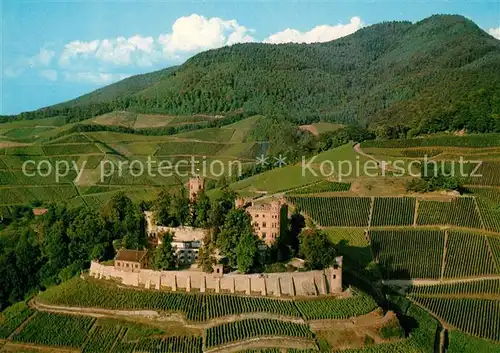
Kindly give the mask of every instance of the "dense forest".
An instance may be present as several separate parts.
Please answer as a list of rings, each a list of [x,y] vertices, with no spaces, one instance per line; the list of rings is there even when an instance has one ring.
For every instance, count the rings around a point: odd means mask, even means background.
[[[129,78],[71,101],[36,111],[2,119],[30,119],[58,115],[67,116],[70,121],[78,121],[114,110],[129,110],[146,113],[191,114],[225,114],[242,110],[249,113],[258,113],[299,124],[321,121],[343,122],[385,127],[378,132],[388,138],[442,131],[466,129],[471,132],[500,131],[500,42],[483,31],[471,21],[461,16],[437,15],[413,24],[408,22],[387,22],[364,28],[349,36],[328,43],[274,45],[253,43],[235,45],[198,54],[181,66]]]

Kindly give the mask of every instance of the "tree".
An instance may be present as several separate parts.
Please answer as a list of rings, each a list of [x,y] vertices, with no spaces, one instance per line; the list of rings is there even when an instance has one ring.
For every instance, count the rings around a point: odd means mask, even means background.
[[[188,195],[185,188],[182,188],[180,193],[174,194],[171,201],[169,212],[171,216],[170,226],[179,226],[187,224],[190,214],[190,203]]]
[[[306,262],[308,266],[313,269],[323,269],[328,267],[334,263],[336,254],[335,246],[328,237],[326,233],[319,230],[309,230],[301,233],[300,238],[300,248],[299,246],[300,255]]]
[[[157,223],[162,225],[166,225],[170,224],[171,217],[169,213],[170,212],[171,196],[167,189],[163,189],[157,193],[155,198],[153,202],[152,208],[154,213],[155,219]]]
[[[211,232],[207,232],[204,236],[203,242],[203,246],[199,250],[197,262],[198,266],[205,272],[209,273],[213,272],[213,265],[217,263],[217,259],[215,257],[215,245],[213,241]]]
[[[209,226],[211,205],[210,200],[203,190],[197,195],[197,196],[192,205],[192,222],[193,226],[202,228],[206,228]]]
[[[255,263],[258,252],[258,240],[256,236],[251,232],[247,232],[241,235],[237,246],[235,250],[236,259],[237,265],[238,270],[243,273],[247,273],[251,270]]]
[[[162,235],[161,239],[162,243],[156,248],[154,255],[154,265],[155,269],[162,270],[170,270],[176,268],[177,264],[177,258],[174,247],[172,246],[172,242],[174,238],[174,234],[171,232],[167,232]]]
[[[216,239],[217,246],[223,256],[225,256],[228,260],[228,265],[234,268],[237,268],[237,255],[236,250],[241,238],[250,234],[253,234],[253,229],[251,223],[251,217],[242,209],[232,209],[227,215],[221,230]]]

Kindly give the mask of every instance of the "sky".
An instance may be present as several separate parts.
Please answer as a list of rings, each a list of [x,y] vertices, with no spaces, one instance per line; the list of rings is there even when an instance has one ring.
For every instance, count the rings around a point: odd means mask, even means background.
[[[1,63],[0,114],[7,115],[36,109],[77,97],[98,88],[135,74],[144,73],[183,63],[188,58],[202,51],[236,43],[252,42],[284,43],[289,42],[306,43],[330,41],[352,33],[365,26],[384,21],[405,20],[416,22],[434,14],[458,14],[468,17],[488,33],[500,39],[500,1],[435,1],[390,0],[298,1],[187,1],[105,1],[45,1],[1,0]]]

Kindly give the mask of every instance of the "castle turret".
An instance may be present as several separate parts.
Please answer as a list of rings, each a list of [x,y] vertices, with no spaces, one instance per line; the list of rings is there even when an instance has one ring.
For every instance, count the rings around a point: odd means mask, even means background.
[[[197,176],[199,177],[192,177],[189,179],[188,186],[190,198],[190,201],[194,201],[199,193],[204,190],[205,185],[205,181],[204,178]]]
[[[335,258],[335,264],[326,270],[326,274],[329,282],[330,288],[330,294],[339,294],[343,292],[342,283],[342,269],[343,257],[339,256]]]

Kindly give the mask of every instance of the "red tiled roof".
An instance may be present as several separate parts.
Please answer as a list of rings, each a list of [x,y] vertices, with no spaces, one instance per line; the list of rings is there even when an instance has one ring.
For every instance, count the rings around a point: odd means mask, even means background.
[[[115,260],[124,261],[134,262],[138,262],[142,261],[149,251],[145,250],[119,250],[115,258]]]

